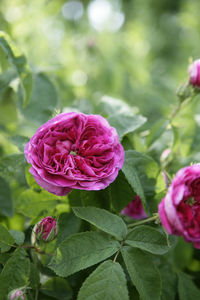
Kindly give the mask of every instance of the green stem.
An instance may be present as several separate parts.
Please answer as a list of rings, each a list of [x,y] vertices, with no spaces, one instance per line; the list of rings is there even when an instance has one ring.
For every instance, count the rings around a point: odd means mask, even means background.
[[[127,225],[127,228],[131,228],[142,224],[148,223],[154,221],[156,221],[158,218],[158,214],[155,215],[151,217],[137,222],[133,223]]]
[[[118,256],[123,245],[124,241],[122,241],[120,245],[120,248],[117,252],[113,260],[113,263],[115,263]]]

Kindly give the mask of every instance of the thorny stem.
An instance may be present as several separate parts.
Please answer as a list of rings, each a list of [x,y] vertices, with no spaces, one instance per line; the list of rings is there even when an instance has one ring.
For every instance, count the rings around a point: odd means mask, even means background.
[[[155,214],[155,215],[151,217],[137,222],[133,223],[127,225],[128,228],[130,228],[143,224],[158,220],[159,219],[158,214]]]

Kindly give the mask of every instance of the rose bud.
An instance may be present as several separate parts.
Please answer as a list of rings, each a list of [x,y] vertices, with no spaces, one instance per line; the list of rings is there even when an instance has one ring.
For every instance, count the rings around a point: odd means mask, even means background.
[[[100,190],[106,188],[110,183],[114,181],[123,165],[124,159],[124,150],[118,139],[118,135],[115,128],[111,127],[107,121],[101,115],[87,115],[80,113],[71,112],[69,113],[63,113],[58,115],[41,126],[36,132],[25,147],[25,155],[27,160],[32,166],[29,170],[39,185],[51,193],[62,196],[68,194],[72,189],[93,190]]]
[[[160,220],[163,226],[169,234],[173,234],[178,236],[182,235],[187,242],[192,242],[195,248],[200,248],[200,164],[194,164],[194,165],[186,167],[178,171],[171,184],[167,192],[166,196],[162,200],[159,206],[159,214]]]
[[[189,66],[188,72],[190,76],[190,84],[198,88],[200,88],[200,59],[196,60]]]
[[[26,300],[26,297],[22,291],[23,290],[18,289],[16,290],[14,290],[10,292],[8,296],[8,300],[17,300],[15,299],[22,300]]]
[[[126,215],[132,218],[137,219],[142,219],[147,217],[147,216],[143,208],[141,200],[139,196],[137,195],[136,195],[133,201],[130,202],[121,212],[121,214]]]
[[[49,242],[53,240],[56,236],[58,231],[56,219],[53,218],[49,216],[40,221],[39,223],[35,225],[34,229],[35,233],[37,239],[42,241]]]

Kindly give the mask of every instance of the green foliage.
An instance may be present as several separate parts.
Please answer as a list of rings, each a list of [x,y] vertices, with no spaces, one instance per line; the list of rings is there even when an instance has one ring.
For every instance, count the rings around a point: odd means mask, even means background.
[[[2,215],[10,217],[13,215],[13,206],[11,190],[9,185],[1,176],[0,178],[0,191],[1,189],[0,198],[0,215]]]
[[[149,226],[143,225],[139,226],[138,226],[129,232],[126,238],[126,239],[125,243],[133,247],[139,248],[143,250],[145,250],[151,253],[160,255],[164,254],[169,251],[169,247],[167,244],[166,237],[156,229]]]
[[[71,289],[69,285],[66,280],[62,278],[54,277],[45,282],[41,287],[41,292],[44,294],[52,297],[59,300],[67,300],[71,299],[72,293]]]
[[[26,57],[22,54],[20,50],[16,48],[16,47],[10,39],[8,35],[4,32],[0,32],[0,46],[7,58],[12,67],[14,67],[15,70],[20,80],[21,86],[22,86],[24,103],[26,105],[28,104],[32,91],[32,74],[29,67],[27,63]]]
[[[28,259],[26,257],[26,252],[24,249],[20,248],[16,249],[12,256],[7,262],[3,270],[0,275],[0,299],[3,300],[5,299],[8,292],[12,290],[20,287],[28,285],[28,281],[30,269],[30,263]]]
[[[136,287],[143,300],[152,300],[150,299],[160,300],[161,294],[161,280],[159,272],[155,265],[147,254],[139,249],[128,247],[123,247],[122,251],[122,255],[129,274],[133,283]]]
[[[105,210],[93,207],[74,207],[73,210],[76,216],[80,218],[85,220],[94,225],[101,230],[110,234],[120,240],[124,239],[127,233],[127,230],[126,225],[121,218]]]
[[[191,277],[186,274],[182,272],[178,274],[178,289],[180,300],[189,300],[196,299],[200,298],[200,291],[193,282]]]
[[[0,248],[2,253],[5,252],[7,252],[11,247],[14,244],[14,240],[12,236],[4,226],[0,224]]]
[[[86,279],[81,288],[79,292],[77,300],[86,300],[84,299],[93,300],[99,300],[103,299],[108,300],[127,300],[129,299],[125,275],[122,268],[119,263],[113,262],[109,260],[100,264],[92,274]]]
[[[56,250],[52,259],[49,266],[55,271],[57,275],[65,277],[76,272],[98,263],[107,258],[111,256],[119,250],[119,243],[107,235],[103,233],[97,232],[84,232],[72,235],[61,243]]]

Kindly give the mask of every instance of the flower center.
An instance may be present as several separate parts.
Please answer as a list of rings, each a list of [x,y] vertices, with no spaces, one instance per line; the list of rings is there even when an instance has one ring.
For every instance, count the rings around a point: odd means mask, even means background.
[[[70,151],[69,154],[73,154],[71,155],[76,156],[77,154],[78,153],[74,151]]]

